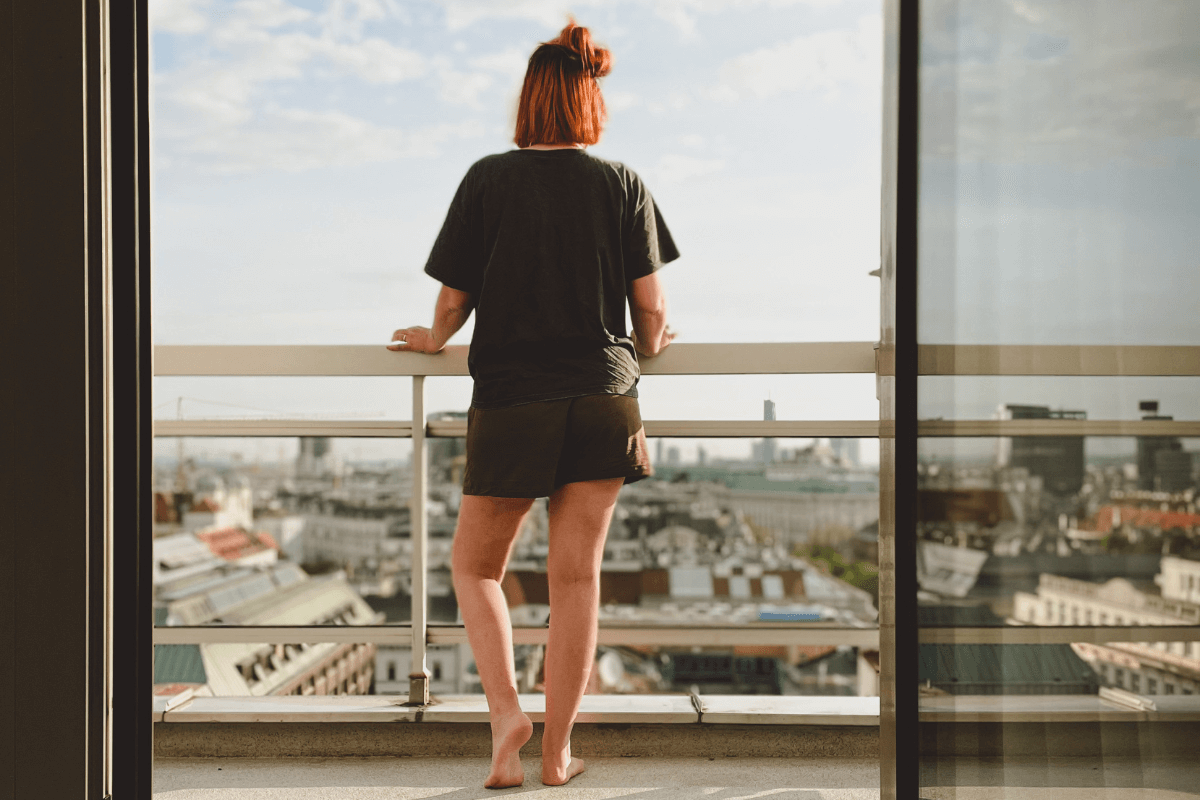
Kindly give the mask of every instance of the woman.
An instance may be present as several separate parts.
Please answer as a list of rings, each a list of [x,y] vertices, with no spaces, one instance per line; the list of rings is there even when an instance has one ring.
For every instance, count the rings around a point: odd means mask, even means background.
[[[424,271],[442,282],[432,329],[416,326],[395,331],[390,349],[438,353],[474,310],[476,319],[468,360],[475,387],[468,415],[466,470],[452,557],[453,583],[489,707],[494,756],[485,787],[510,787],[524,782],[519,750],[532,734],[532,724],[518,706],[510,618],[500,585],[514,540],[535,497],[549,497],[548,573],[551,619],[545,666],[546,708],[542,747],[542,782],[560,786],[585,769],[582,761],[570,755],[570,732],[588,681],[596,649],[600,565],[605,537],[621,485],[652,474],[637,402],[638,354],[655,356],[672,341],[658,269],[679,254],[642,180],[622,164],[593,157],[583,149],[599,140],[606,114],[597,79],[610,72],[611,53],[593,45],[588,30],[570,22],[556,39],[539,45],[530,58],[520,98],[514,140],[520,149],[485,157],[471,166],[457,191]],[[632,309],[633,335],[626,331],[625,303]]]

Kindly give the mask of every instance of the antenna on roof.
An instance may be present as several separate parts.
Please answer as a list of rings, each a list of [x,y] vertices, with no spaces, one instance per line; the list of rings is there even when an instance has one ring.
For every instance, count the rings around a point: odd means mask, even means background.
[[[184,436],[177,436],[177,468],[175,480],[175,491],[181,493],[186,492],[186,478],[184,464]],[[182,405],[184,398],[180,395],[177,399],[177,420],[182,420]]]

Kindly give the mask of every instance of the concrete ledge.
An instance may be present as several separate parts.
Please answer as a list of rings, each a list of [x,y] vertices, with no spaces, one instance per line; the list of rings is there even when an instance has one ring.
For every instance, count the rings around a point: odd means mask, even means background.
[[[211,757],[234,758],[415,756],[487,757],[491,754],[490,726],[482,722],[457,722],[387,723],[383,722],[185,723],[162,722],[154,726],[155,757],[168,758]],[[576,723],[572,735],[572,751],[581,756],[647,757],[746,758],[753,757],[878,758],[879,735],[877,726],[824,726],[650,723]],[[543,724],[535,723],[533,736],[522,752],[539,753]]]
[[[429,706],[409,707],[400,696],[280,697],[234,698],[195,697],[156,709],[155,750],[158,757],[215,757],[490,756],[490,730],[486,700],[482,695],[443,696]],[[585,695],[571,738],[576,753],[600,756],[745,757],[761,756],[878,758],[878,698],[722,695]],[[521,706],[535,724],[531,753],[539,750],[546,698],[541,694],[520,695]]]
[[[576,723],[681,724],[742,724],[879,727],[879,698],[850,697],[721,695],[584,695]],[[405,706],[403,696],[381,696],[193,697],[174,705],[159,705],[155,711],[155,721],[166,723],[396,723],[487,723],[489,719],[486,699],[481,695],[444,696],[427,706]],[[545,701],[544,694],[520,694],[521,707],[535,723],[544,721]]]

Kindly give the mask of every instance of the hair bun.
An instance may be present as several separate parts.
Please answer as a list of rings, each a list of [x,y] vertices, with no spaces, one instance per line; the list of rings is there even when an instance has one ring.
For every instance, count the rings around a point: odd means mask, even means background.
[[[584,71],[593,78],[605,77],[612,70],[612,57],[610,51],[605,48],[597,47],[593,42],[588,28],[577,25],[572,18],[562,30],[557,38],[545,44],[558,44],[575,55]]]

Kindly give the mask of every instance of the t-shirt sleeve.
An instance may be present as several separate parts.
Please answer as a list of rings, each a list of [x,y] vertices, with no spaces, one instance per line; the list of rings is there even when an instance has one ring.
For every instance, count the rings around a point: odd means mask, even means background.
[[[625,250],[625,278],[627,282],[647,276],[680,256],[663,216],[652,196],[639,177],[631,173],[632,182],[630,197],[633,204],[631,219],[627,227]]]
[[[483,232],[474,205],[472,175],[469,171],[459,186],[453,199],[442,227],[434,243],[424,269],[427,274],[449,287],[472,294],[478,294],[482,286],[484,262],[482,243]]]

